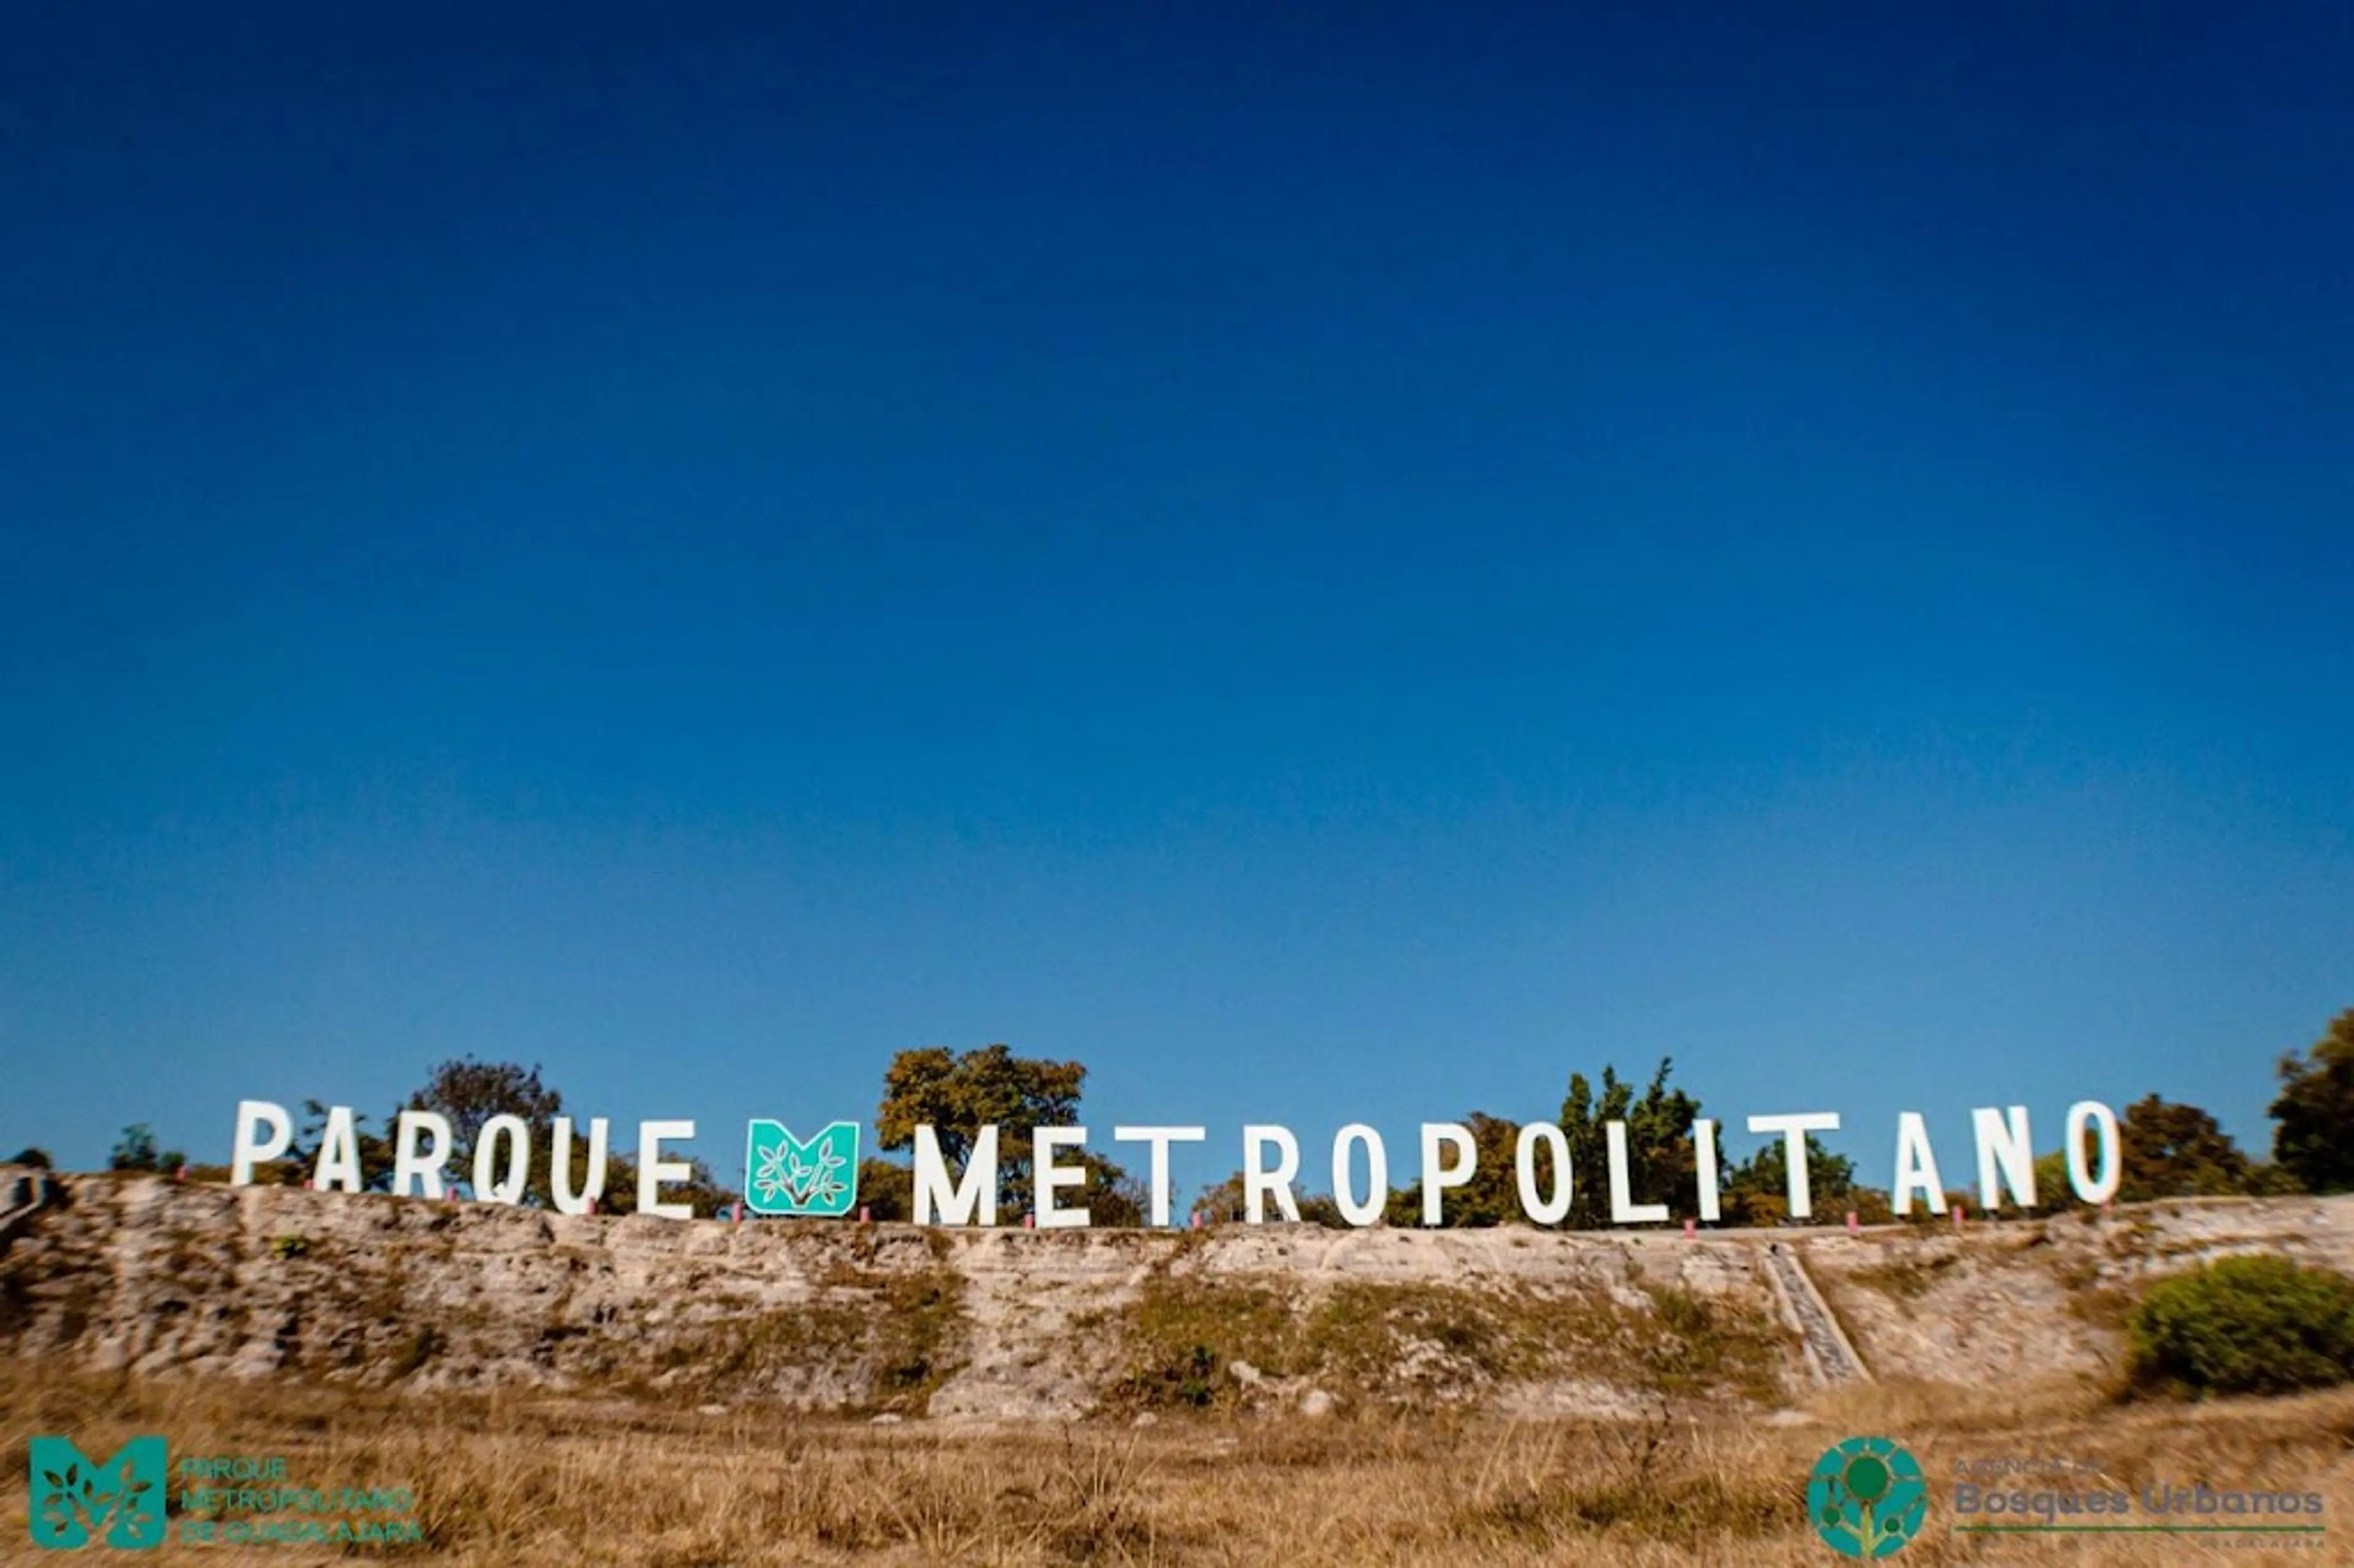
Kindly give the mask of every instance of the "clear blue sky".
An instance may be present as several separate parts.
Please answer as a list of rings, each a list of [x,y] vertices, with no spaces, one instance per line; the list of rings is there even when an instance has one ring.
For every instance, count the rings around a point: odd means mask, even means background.
[[[1967,1107],[2024,1099],[2048,1147],[2071,1099],[2190,1098],[2262,1148],[2273,1061],[2354,1002],[2354,15],[2327,5],[1776,8],[839,5],[542,10],[531,20],[412,5],[18,7],[0,56],[0,1139],[96,1163],[124,1122],[222,1159],[240,1095],[387,1108],[445,1054],[535,1060],[583,1113],[698,1118],[701,1151],[732,1179],[747,1117],[870,1116],[894,1050],[998,1042],[1090,1065],[1089,1118],[1206,1122],[1186,1189],[1233,1168],[1245,1119],[1290,1122],[1318,1175],[1331,1129],[1361,1118],[1391,1130],[1398,1181],[1423,1117],[1550,1114],[1571,1071],[1674,1058],[1712,1113],[1839,1108],[1841,1146],[1884,1182],[1897,1108],[1926,1110],[1952,1183],[1967,1178]]]

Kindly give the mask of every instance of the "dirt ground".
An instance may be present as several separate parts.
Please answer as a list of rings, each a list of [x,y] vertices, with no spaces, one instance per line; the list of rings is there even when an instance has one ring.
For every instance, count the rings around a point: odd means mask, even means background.
[[[16,1361],[0,1376],[6,1490],[0,1493],[0,1562],[64,1561],[29,1542],[26,1457],[33,1434],[59,1434],[101,1460],[137,1434],[164,1435],[175,1467],[196,1456],[282,1459],[284,1487],[410,1494],[417,1543],[361,1548],[302,1543],[192,1544],[175,1482],[171,1542],[136,1560],[288,1567],[380,1555],[454,1568],[758,1568],[785,1563],[1193,1564],[1521,1563],[1819,1565],[1841,1560],[1811,1532],[1802,1499],[1807,1474],[1827,1446],[1852,1435],[1888,1435],[1911,1448],[1931,1480],[1927,1525],[1900,1556],[1906,1564],[2336,1563],[2353,1560],[2354,1390],[2283,1401],[2118,1406],[2082,1383],[2004,1391],[1885,1383],[1838,1391],[1768,1420],[1506,1421],[1463,1414],[1164,1417],[1152,1423],[847,1423],[775,1413],[514,1396],[389,1394],[314,1386],[45,1372]],[[2122,1491],[2165,1485],[2318,1492],[2325,1534],[2296,1537],[2152,1534],[1973,1537],[1955,1531],[1957,1466],[2061,1460]]]

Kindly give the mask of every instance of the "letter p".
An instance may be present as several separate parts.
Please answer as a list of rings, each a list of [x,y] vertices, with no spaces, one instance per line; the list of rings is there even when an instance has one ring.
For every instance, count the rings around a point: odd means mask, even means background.
[[[280,1158],[289,1150],[292,1138],[292,1124],[287,1109],[272,1102],[243,1100],[239,1103],[231,1177],[231,1185],[251,1185],[256,1163]],[[270,1130],[266,1140],[256,1136],[264,1126]]]

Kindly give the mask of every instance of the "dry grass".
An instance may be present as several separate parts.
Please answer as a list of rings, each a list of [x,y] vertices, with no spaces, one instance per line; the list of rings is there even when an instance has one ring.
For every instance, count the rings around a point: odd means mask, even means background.
[[[1904,1304],[1919,1300],[1942,1280],[1949,1277],[1959,1259],[1956,1254],[1946,1253],[1925,1257],[1915,1255],[1894,1257],[1886,1262],[1855,1268],[1846,1277],[1851,1284],[1877,1290]]]
[[[749,1406],[717,1415],[650,1404],[571,1404],[535,1397],[400,1397],[293,1385],[145,1381],[0,1368],[0,1465],[11,1478],[0,1520],[0,1561],[59,1561],[27,1544],[22,1487],[27,1435],[59,1432],[101,1455],[138,1432],[165,1433],[175,1453],[284,1455],[290,1480],[309,1486],[414,1487],[429,1543],[392,1553],[410,1562],[485,1568],[757,1568],[790,1563],[1148,1564],[1576,1563],[1814,1568],[1836,1560],[1807,1530],[1800,1503],[1804,1475],[1824,1446],[1850,1433],[1887,1433],[1912,1446],[1935,1482],[1931,1528],[1901,1559],[1908,1564],[2309,1563],[2347,1561],[2347,1546],[2228,1548],[2185,1539],[1970,1540],[1949,1534],[1948,1478],[1960,1459],[2061,1457],[2094,1462],[2117,1488],[2163,1481],[2317,1489],[2328,1499],[2326,1517],[2354,1531],[2354,1391],[2282,1401],[2120,1409],[2071,1384],[1999,1392],[1884,1383],[1821,1396],[1808,1425],[1502,1423],[1445,1413],[1384,1420],[1166,1419],[1158,1425],[960,1429],[832,1423]],[[173,1546],[142,1561],[303,1565],[325,1560],[319,1548]]]
[[[1113,1403],[1129,1408],[1232,1410],[1248,1403],[1231,1371],[1243,1362],[1269,1376],[1314,1383],[1353,1407],[1421,1410],[1476,1401],[1501,1383],[1580,1375],[1601,1376],[1641,1394],[1702,1400],[1737,1396],[1763,1405],[1779,1402],[1787,1346],[1773,1321],[1674,1287],[1650,1287],[1649,1308],[1634,1310],[1598,1291],[1467,1287],[1415,1281],[1341,1282],[1310,1298],[1274,1281],[1207,1277],[1162,1270],[1148,1278],[1131,1307],[1087,1324],[1089,1332],[1119,1329],[1129,1353],[1129,1369],[1108,1392]]]

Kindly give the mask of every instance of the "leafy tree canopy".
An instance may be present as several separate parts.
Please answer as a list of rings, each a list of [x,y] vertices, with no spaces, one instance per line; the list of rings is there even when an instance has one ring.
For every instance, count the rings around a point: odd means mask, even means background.
[[[470,1056],[443,1061],[432,1069],[425,1085],[411,1094],[402,1108],[439,1113],[452,1129],[451,1171],[461,1180],[470,1180],[482,1128],[493,1118],[502,1115],[517,1117],[532,1129],[535,1151],[545,1151],[556,1118],[563,1112],[562,1095],[543,1081],[538,1064],[526,1069],[514,1063],[486,1063]]]
[[[1464,1185],[1445,1189],[1442,1201],[1442,1224],[1447,1228],[1474,1228],[1528,1223],[1520,1200],[1515,1172],[1519,1123],[1473,1111],[1461,1123],[1472,1136],[1475,1161],[1472,1176]],[[1419,1181],[1393,1191],[1384,1215],[1392,1225],[1420,1226],[1423,1223],[1423,1196]]]
[[[1775,1225],[1789,1214],[1787,1139],[1776,1134],[1723,1176],[1721,1204],[1727,1222],[1751,1226]],[[1873,1208],[1885,1210],[1885,1195],[1858,1186],[1852,1159],[1833,1152],[1812,1133],[1805,1135],[1805,1156],[1812,1223],[1829,1223],[1853,1208],[1862,1219],[1874,1219]],[[1865,1199],[1879,1199],[1876,1206]]]
[[[2210,1113],[2194,1106],[2166,1101],[2154,1093],[2126,1107],[2119,1121],[2124,1171],[2118,1199],[2124,1202],[2142,1202],[2172,1197],[2225,1195],[2246,1192],[2252,1173],[2251,1162]]]
[[[110,1170],[119,1171],[175,1171],[186,1162],[185,1153],[177,1150],[159,1150],[151,1126],[141,1122],[124,1128],[110,1156]]]
[[[973,1139],[984,1124],[999,1127],[999,1204],[1002,1211],[1019,1213],[1031,1207],[1033,1137],[1036,1128],[1075,1125],[1087,1070],[1081,1063],[1015,1057],[1008,1045],[998,1044],[960,1054],[940,1047],[900,1051],[889,1065],[876,1120],[879,1143],[885,1151],[912,1150],[916,1127],[933,1127],[944,1156],[956,1168],[970,1158]]]
[[[2281,1088],[2268,1113],[2274,1122],[2274,1161],[2312,1192],[2354,1191],[2354,1009],[2337,1016],[2302,1059],[2294,1051],[2282,1056],[2277,1066]]]
[[[1667,1202],[1674,1213],[1691,1213],[1697,1209],[1697,1167],[1689,1129],[1701,1112],[1701,1101],[1684,1090],[1668,1088],[1673,1060],[1663,1056],[1649,1086],[1638,1097],[1632,1084],[1618,1078],[1613,1066],[1605,1066],[1599,1097],[1581,1073],[1572,1075],[1559,1120],[1568,1139],[1575,1182],[1568,1224],[1574,1228],[1603,1228],[1611,1224],[1605,1126],[1615,1119],[1626,1121],[1630,1196],[1636,1202]]]
[[[1204,1224],[1240,1223],[1247,1219],[1243,1171],[1236,1171],[1224,1181],[1203,1190],[1192,1207]],[[1328,1193],[1298,1192],[1295,1199],[1302,1223],[1334,1229],[1347,1228],[1349,1223],[1341,1216],[1336,1201]],[[1270,1205],[1266,1218],[1270,1223],[1279,1223],[1282,1215]]]

